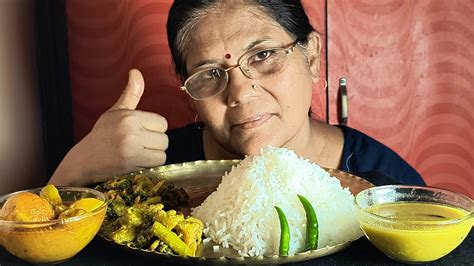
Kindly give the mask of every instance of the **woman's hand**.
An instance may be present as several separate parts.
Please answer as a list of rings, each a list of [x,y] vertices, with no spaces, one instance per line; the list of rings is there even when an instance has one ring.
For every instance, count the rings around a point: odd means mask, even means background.
[[[142,168],[163,165],[166,159],[165,151],[168,146],[168,138],[165,132],[167,128],[167,122],[165,118],[155,113],[141,111],[136,109],[144,90],[144,78],[138,70],[130,70],[129,75],[129,82],[117,102],[98,119],[91,132],[71,149],[56,170],[49,182],[56,185],[81,186],[93,182],[104,181],[114,175],[124,174]]]

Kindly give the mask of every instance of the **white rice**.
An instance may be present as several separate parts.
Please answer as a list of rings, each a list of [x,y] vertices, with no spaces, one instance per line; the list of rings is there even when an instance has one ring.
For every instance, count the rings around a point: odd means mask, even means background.
[[[233,167],[231,171],[225,174],[219,186],[200,206],[193,210],[193,215],[202,220],[206,226],[204,231],[205,235],[224,247],[232,246],[243,256],[253,256],[277,254],[279,249],[280,227],[278,216],[274,206],[279,206],[285,214],[289,224],[291,237],[289,253],[293,254],[304,249],[306,234],[306,218],[304,209],[296,194],[304,195],[312,204],[317,214],[319,226],[319,234],[318,247],[330,246],[359,238],[362,234],[357,221],[353,204],[353,196],[347,188],[342,188],[339,180],[331,176],[324,170],[317,165],[299,157],[292,151],[283,148],[266,147],[262,151],[260,156],[248,156],[238,165]]]

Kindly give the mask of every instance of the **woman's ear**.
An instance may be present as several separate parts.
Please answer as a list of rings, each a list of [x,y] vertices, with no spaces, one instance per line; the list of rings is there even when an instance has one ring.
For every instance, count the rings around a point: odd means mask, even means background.
[[[311,75],[314,83],[316,83],[320,80],[321,48],[321,40],[319,34],[313,31],[308,35],[307,54]]]

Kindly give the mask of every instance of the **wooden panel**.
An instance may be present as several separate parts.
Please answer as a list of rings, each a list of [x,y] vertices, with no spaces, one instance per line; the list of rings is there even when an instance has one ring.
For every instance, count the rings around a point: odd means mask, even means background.
[[[167,43],[166,30],[166,23],[168,11],[173,0],[96,0],[92,1],[76,0],[67,0],[68,35],[70,63],[70,71],[75,139],[77,141],[90,131],[97,118],[114,103],[127,83],[127,74],[129,69],[133,67],[140,69],[144,75],[146,89],[138,108],[144,110],[160,113],[168,119],[170,129],[194,122],[195,113],[190,106],[188,96],[177,88],[179,83],[175,76]],[[305,7],[310,15],[312,24],[322,33],[322,39],[325,44],[324,25],[324,0],[304,0]],[[326,119],[326,96],[324,89],[324,81],[315,85],[315,97],[313,97],[313,116],[322,119]],[[325,69],[325,64],[322,68],[322,78],[326,78]]]
[[[474,196],[474,160],[473,129],[474,123],[472,114],[474,99],[473,87],[474,71],[472,64],[474,60],[474,31],[472,27],[474,12],[474,1],[456,0],[417,1],[393,0],[370,1],[366,0],[337,0],[328,2],[330,114],[330,123],[337,123],[336,109],[337,83],[338,77],[347,76],[349,103],[349,125],[369,134],[395,150],[419,171],[429,185],[441,187]]]

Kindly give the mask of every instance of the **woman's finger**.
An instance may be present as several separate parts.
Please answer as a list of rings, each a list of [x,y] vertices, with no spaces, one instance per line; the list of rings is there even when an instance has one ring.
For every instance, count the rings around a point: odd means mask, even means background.
[[[166,161],[166,154],[164,151],[144,148],[141,152],[137,154],[135,158],[132,159],[137,167],[148,168],[159,166],[163,165]]]
[[[143,94],[144,90],[144,80],[141,72],[136,69],[129,70],[129,80],[127,85],[123,91],[120,97],[114,105],[109,110],[121,110],[125,109],[128,110],[135,110]]]
[[[146,129],[140,132],[139,140],[138,140],[142,147],[146,149],[158,150],[165,151],[168,147],[168,137],[166,134],[154,131],[146,130]]]
[[[143,127],[144,128],[151,131],[161,132],[162,133],[166,132],[168,125],[166,118],[158,114],[150,112],[140,111],[136,110],[138,111],[134,111],[135,114]]]

